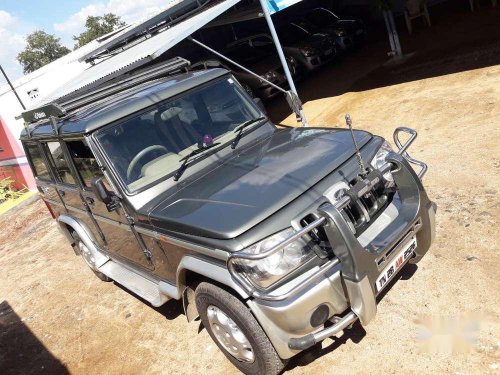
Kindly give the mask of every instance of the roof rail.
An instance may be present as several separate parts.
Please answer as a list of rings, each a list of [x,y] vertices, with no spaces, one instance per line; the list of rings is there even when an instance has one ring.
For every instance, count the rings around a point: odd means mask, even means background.
[[[180,57],[176,57],[164,62],[118,76],[106,82],[97,84],[89,85],[57,99],[52,102],[44,104],[39,107],[23,112],[21,116],[27,124],[48,120],[51,118],[60,118],[69,115],[75,111],[86,106],[144,83],[186,70],[190,65],[189,61]]]

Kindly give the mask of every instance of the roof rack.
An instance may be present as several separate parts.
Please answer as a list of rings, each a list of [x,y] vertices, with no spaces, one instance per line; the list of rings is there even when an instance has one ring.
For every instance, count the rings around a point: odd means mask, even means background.
[[[121,35],[118,35],[89,53],[81,57],[79,61],[93,63],[98,59],[107,57],[115,51],[126,47],[131,44],[134,44],[137,39],[145,38],[165,28],[170,27],[198,12],[213,0],[184,0],[178,2],[145,21],[121,31]]]
[[[137,86],[138,85],[187,70],[190,65],[189,61],[180,57],[176,57],[164,62],[118,76],[111,79],[106,82],[101,82],[83,87],[67,95],[61,97],[49,103],[44,104],[39,107],[23,112],[21,116],[27,124],[38,123],[49,119],[53,124],[55,118],[61,118],[72,114],[77,110],[106,98]]]

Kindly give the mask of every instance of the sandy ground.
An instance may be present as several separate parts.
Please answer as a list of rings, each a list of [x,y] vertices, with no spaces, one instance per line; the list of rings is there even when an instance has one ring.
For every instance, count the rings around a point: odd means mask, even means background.
[[[349,60],[328,68],[299,86],[311,125],[343,126],[344,113],[349,111],[357,128],[366,129],[391,139],[394,126],[405,125],[417,129],[420,135],[412,151],[413,155],[428,162],[430,169],[424,181],[429,194],[438,204],[437,238],[428,255],[415,267],[408,266],[380,303],[376,319],[364,329],[358,325],[338,338],[330,339],[293,359],[285,371],[295,374],[409,373],[422,374],[473,374],[500,373],[500,350],[499,205],[500,133],[500,72],[498,43],[477,44],[471,41],[470,46],[449,56],[420,53],[401,66],[379,67],[385,58],[379,53],[372,56],[368,64],[362,55],[369,52],[358,52]],[[0,217],[0,374],[60,373],[85,374],[231,374],[236,372],[197,322],[188,324],[178,301],[170,301],[160,309],[154,309],[112,283],[101,283],[72,251],[58,232],[43,203],[37,202],[8,212]],[[280,123],[292,125],[295,121],[284,114],[283,103],[276,101],[270,114]],[[350,82],[341,78],[354,67]]]

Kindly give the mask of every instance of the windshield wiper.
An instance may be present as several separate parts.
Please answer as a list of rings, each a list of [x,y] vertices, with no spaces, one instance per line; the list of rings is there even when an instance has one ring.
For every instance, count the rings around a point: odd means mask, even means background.
[[[262,116],[254,119],[249,120],[238,126],[233,132],[238,133],[236,137],[234,139],[231,144],[231,148],[235,150],[236,147],[243,135],[243,130],[247,127],[257,122],[259,122],[264,120],[267,118]]]
[[[186,156],[179,160],[183,162],[179,169],[177,171],[174,176],[174,181],[178,181],[178,180],[182,175],[187,168],[187,164],[188,162],[192,157],[202,153],[210,149],[219,145],[220,145],[220,142],[216,143],[210,144],[209,145],[205,145],[195,150],[194,150]]]

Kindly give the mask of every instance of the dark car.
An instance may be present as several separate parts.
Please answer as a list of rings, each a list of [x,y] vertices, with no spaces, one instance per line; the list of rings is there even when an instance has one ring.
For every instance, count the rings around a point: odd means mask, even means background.
[[[276,53],[274,43],[270,42],[268,35],[264,34],[262,35],[255,35],[240,39],[227,45],[224,54],[231,59],[256,73],[276,85],[287,89],[288,85],[282,65]],[[231,69],[237,78],[242,84],[251,88],[255,95],[263,99],[268,99],[277,95],[280,91],[263,80],[258,78],[242,69],[231,65]],[[294,57],[287,54],[285,57],[292,77],[296,79],[300,76],[302,68]]]
[[[255,36],[241,39],[229,44],[224,52],[225,55],[234,61],[261,76],[262,78],[256,76],[233,64],[214,58],[206,58],[190,66],[190,70],[195,70],[213,68],[223,68],[232,71],[235,76],[248,94],[252,97],[257,97],[264,100],[269,99],[280,93],[278,89],[265,81],[268,81],[284,89],[288,89],[288,83],[281,63],[275,52],[274,44],[268,48],[268,41],[267,36],[257,35]],[[285,56],[292,77],[296,80],[300,79],[302,68],[292,56]]]
[[[335,128],[281,128],[274,125],[243,89],[231,73],[223,68],[185,72],[189,64],[178,60],[125,77],[118,76],[105,83],[95,82],[54,101],[22,113],[27,126],[20,136],[39,191],[66,239],[100,280],[114,281],[156,307],[171,299],[182,301],[188,322],[200,317],[204,328],[228,359],[245,374],[280,374],[287,359],[360,321],[363,326],[372,322],[377,312],[377,303],[407,262],[417,263],[430,248],[435,232],[435,205],[430,201],[421,180],[426,170],[425,164],[410,157],[407,150],[417,135],[412,129],[398,128],[395,132],[396,151],[382,138],[364,131]],[[399,139],[401,131],[412,135],[403,146]],[[423,167],[416,173],[410,163]]]
[[[293,22],[285,22],[278,24],[277,29],[278,35],[284,51],[289,55],[295,58],[306,70],[311,71],[320,67],[335,59],[337,52],[335,40],[328,34],[314,31]],[[272,38],[268,36],[270,42],[272,43]]]
[[[335,37],[338,47],[344,50],[355,46],[364,40],[366,33],[366,28],[364,23],[361,19],[352,17],[340,17],[330,10],[325,8],[320,7],[311,10],[304,15],[304,18],[310,23],[317,27],[318,30],[329,34]]]

